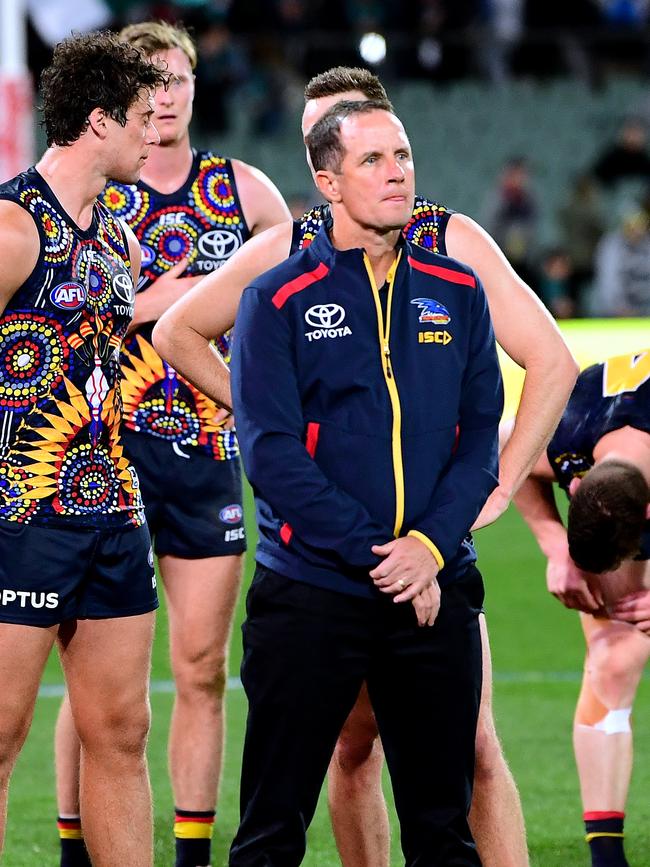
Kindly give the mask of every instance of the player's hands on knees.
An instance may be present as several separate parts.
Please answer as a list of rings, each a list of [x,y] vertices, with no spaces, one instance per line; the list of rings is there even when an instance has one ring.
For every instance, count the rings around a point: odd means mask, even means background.
[[[471,531],[475,531],[495,522],[507,509],[510,503],[511,497],[503,488],[497,487],[489,496],[471,528]]]
[[[623,597],[613,605],[607,607],[607,613],[611,619],[630,623],[646,634],[650,635],[650,590],[641,590],[629,594]]]
[[[594,614],[603,609],[604,603],[598,577],[579,569],[569,555],[568,549],[560,551],[557,555],[549,557],[546,574],[548,590],[568,608],[579,610],[587,613]]]
[[[417,538],[406,536],[391,541],[383,545],[374,545],[371,550],[374,554],[384,558],[382,562],[369,573],[377,588],[384,593],[396,594],[394,601],[398,603],[412,600],[425,589],[432,586],[432,582],[436,580],[439,569],[438,563],[429,548]]]
[[[439,611],[441,602],[441,593],[437,579],[434,578],[432,583],[418,594],[412,600],[412,604],[415,610],[419,626],[433,626]]]

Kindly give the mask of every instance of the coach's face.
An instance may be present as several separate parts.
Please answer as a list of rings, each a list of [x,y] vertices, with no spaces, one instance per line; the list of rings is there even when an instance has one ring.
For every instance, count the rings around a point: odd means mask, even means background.
[[[413,210],[415,184],[414,167],[409,140],[399,119],[387,111],[377,110],[369,112],[350,115],[341,122],[340,137],[345,152],[339,171],[318,172],[320,190],[329,201],[342,206],[353,221],[362,226],[382,231],[400,229],[408,222]]]

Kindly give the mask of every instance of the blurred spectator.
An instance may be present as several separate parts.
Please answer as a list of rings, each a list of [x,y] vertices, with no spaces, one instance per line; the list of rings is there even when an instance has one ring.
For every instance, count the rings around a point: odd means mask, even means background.
[[[650,236],[648,220],[645,214],[639,211],[628,215],[624,218],[621,228],[603,236],[597,248],[596,261],[596,277],[591,309],[593,315],[612,316],[650,316]]]
[[[285,55],[281,42],[272,34],[258,35],[251,42],[251,62],[252,74],[250,84],[250,91],[253,98],[251,124],[251,132],[256,135],[273,135],[281,131],[285,117],[288,101],[288,91],[292,81],[293,72],[288,59]]]
[[[650,180],[650,155],[647,149],[647,131],[645,125],[639,117],[630,117],[624,123],[620,130],[617,141],[608,147],[597,159],[593,168],[593,173],[604,185],[612,185],[621,180]]]
[[[581,308],[582,298],[590,289],[594,275],[594,261],[597,245],[606,228],[606,211],[600,191],[592,176],[587,173],[580,175],[574,180],[565,203],[559,208],[558,219],[562,242],[570,253],[572,264],[569,294],[577,313]]]
[[[479,0],[478,7],[480,22],[476,51],[477,64],[483,76],[493,83],[501,84],[510,78],[510,62],[512,51],[522,37],[524,5],[523,0]]]
[[[520,157],[513,157],[506,162],[500,176],[496,190],[489,196],[484,223],[506,255],[518,274],[529,284],[533,279],[532,264],[536,254],[535,246],[538,224],[538,206],[534,195],[530,188],[530,175],[527,161]]]
[[[576,304],[571,292],[572,264],[571,258],[565,248],[554,248],[546,252],[542,260],[540,276],[538,282],[538,293],[555,318],[560,319],[570,318],[576,315]]]
[[[648,11],[648,5],[647,0],[600,0],[605,20],[614,27],[641,30],[647,21]]]
[[[246,56],[234,39],[222,16],[215,15],[204,21],[203,26],[196,28],[198,32],[197,40],[198,58],[196,70],[196,83],[194,104],[195,118],[200,131],[206,135],[217,135],[228,131],[230,124],[229,113],[233,92],[247,80],[249,72]]]

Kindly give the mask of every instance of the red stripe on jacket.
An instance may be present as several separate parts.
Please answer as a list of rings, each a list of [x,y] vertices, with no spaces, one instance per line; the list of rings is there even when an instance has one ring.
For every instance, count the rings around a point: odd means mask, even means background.
[[[423,263],[409,256],[408,261],[409,265],[415,269],[446,280],[452,282],[473,287],[476,287],[476,281],[473,275],[463,273],[445,267]]]
[[[307,426],[305,447],[310,457],[314,458],[317,448],[320,426],[320,424],[315,422],[309,422]],[[286,546],[290,543],[293,531],[289,524],[285,522],[280,529],[280,537]]]
[[[288,282],[278,289],[272,298],[272,302],[277,309],[281,309],[289,297],[303,290],[314,283],[323,279],[329,272],[329,267],[321,262],[313,271],[307,272]]]

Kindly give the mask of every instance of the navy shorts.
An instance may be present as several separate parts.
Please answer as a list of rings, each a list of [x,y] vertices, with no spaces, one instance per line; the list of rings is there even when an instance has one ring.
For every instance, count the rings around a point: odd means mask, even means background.
[[[142,614],[156,609],[158,604],[150,538],[147,526],[99,530],[76,527],[64,528],[19,523],[0,520],[0,622],[48,627],[70,619],[104,619]]]
[[[125,453],[137,470],[148,524],[157,556],[171,555],[184,559],[193,559],[242,554],[246,549],[240,460],[217,461],[193,448],[174,449],[170,443],[145,434],[139,434],[123,429],[122,437]]]

